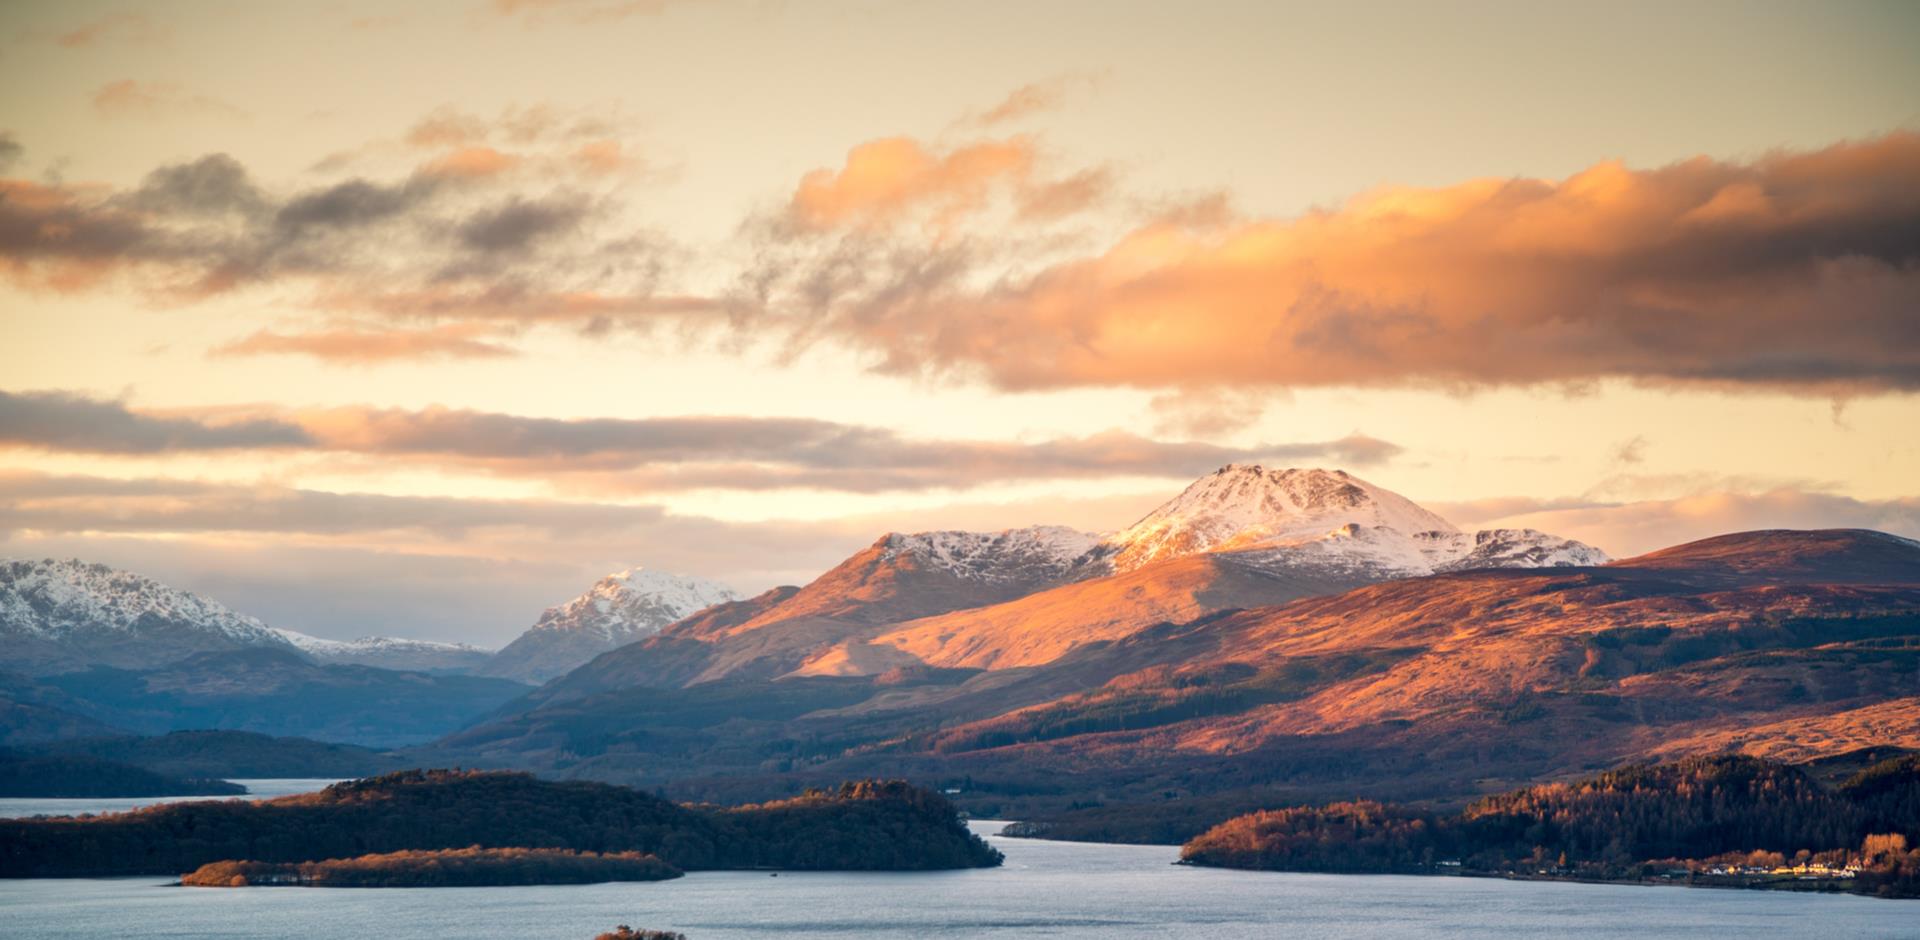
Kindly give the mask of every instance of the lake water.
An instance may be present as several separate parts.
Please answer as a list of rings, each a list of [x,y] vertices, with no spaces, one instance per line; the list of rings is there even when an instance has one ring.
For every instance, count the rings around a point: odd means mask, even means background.
[[[333,779],[290,778],[259,778],[255,779],[235,779],[231,781],[247,787],[248,793],[243,796],[184,796],[121,798],[0,798],[0,818],[19,818],[40,815],[73,815],[87,813],[121,812],[161,803],[227,799],[261,799],[315,791],[338,781]]]
[[[1341,938],[1750,938],[1761,935],[1872,938],[1920,937],[1920,902],[1723,890],[1513,882],[1469,878],[1301,875],[1174,867],[1176,848],[1047,842],[993,837],[1003,823],[979,821],[972,825],[1008,856],[1002,869],[903,874],[699,872],[670,882],[547,887],[404,889],[189,889],[170,886],[161,878],[0,881],[0,934],[8,938],[166,937],[177,938],[411,938],[480,937],[585,940],[618,924],[684,931],[691,940],[765,940],[796,936],[827,938],[1217,938],[1232,940],[1286,936]]]

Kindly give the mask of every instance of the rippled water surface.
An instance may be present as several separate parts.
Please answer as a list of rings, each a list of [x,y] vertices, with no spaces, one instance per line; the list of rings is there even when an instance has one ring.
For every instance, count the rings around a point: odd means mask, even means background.
[[[1506,882],[1486,879],[1296,875],[1174,867],[1176,849],[990,838],[1008,857],[1000,869],[918,874],[786,873],[697,873],[671,882],[552,887],[405,889],[191,889],[168,886],[162,878],[0,881],[0,933],[11,938],[149,937],[460,938],[483,937],[585,940],[620,923],[686,932],[692,940],[787,937],[1008,937],[1108,938],[1431,937],[1595,938],[1920,937],[1920,902],[1738,891]],[[977,832],[997,832],[1001,823],[975,822]]]

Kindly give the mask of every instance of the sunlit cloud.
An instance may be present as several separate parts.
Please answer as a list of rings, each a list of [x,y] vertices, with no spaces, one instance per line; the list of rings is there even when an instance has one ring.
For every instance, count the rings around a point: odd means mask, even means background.
[[[1132,230],[1106,250],[1012,277],[950,233],[912,243],[897,233],[864,269],[816,268],[762,306],[763,324],[872,351],[886,373],[973,375],[1002,388],[1256,386],[1420,386],[1449,388],[1566,383],[1621,377],[1649,384],[1808,390],[1831,394],[1920,388],[1920,337],[1911,311],[1920,307],[1920,188],[1920,134],[1900,133],[1808,152],[1777,152],[1746,163],[1699,158],[1646,171],[1606,162],[1562,180],[1493,179],[1431,189],[1389,188],[1292,220],[1160,219]],[[934,155],[908,140],[863,144],[840,170],[809,174],[794,196],[792,216],[814,224],[875,219],[929,202],[950,212],[975,205],[984,182],[1021,173],[1027,151],[1013,144]]]

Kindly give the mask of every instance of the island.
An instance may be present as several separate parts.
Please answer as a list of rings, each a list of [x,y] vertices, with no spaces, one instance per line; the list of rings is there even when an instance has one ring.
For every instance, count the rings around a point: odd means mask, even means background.
[[[681,877],[683,872],[650,854],[630,852],[611,853],[581,852],[561,849],[485,848],[478,845],[456,850],[412,850],[306,862],[223,861],[206,864],[181,878],[181,885],[199,887],[297,886],[302,887],[421,887],[585,884],[622,881],[658,881]]]
[[[1447,874],[1519,878],[1854,892],[1885,897],[1920,897],[1920,754],[1884,760],[1829,788],[1799,767],[1743,756],[1719,756],[1621,768],[1575,782],[1539,785],[1481,799],[1456,814],[1364,801],[1263,811],[1236,817],[1205,832],[1183,846],[1183,864],[1305,872]]]
[[[452,770],[411,770],[337,784],[313,793],[252,802],[236,800],[170,804],[97,817],[0,820],[0,877],[84,877],[161,874],[176,876],[215,862],[301,863],[413,850],[430,851],[480,846],[649,854],[678,869],[925,870],[996,866],[1001,854],[968,831],[954,807],[942,795],[899,781],[858,781],[765,803],[734,807],[681,805],[635,789],[594,782],[543,780],[526,773]]]

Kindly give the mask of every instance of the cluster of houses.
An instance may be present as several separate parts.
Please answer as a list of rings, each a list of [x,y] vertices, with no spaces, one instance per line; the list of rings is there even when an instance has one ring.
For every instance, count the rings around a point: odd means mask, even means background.
[[[1703,870],[1702,874],[1722,876],[1793,876],[1809,879],[1840,878],[1855,878],[1862,867],[1856,863],[1850,863],[1843,867],[1835,868],[1823,862],[1804,862],[1795,864],[1771,867],[1763,866],[1738,866],[1732,865],[1716,866]]]

